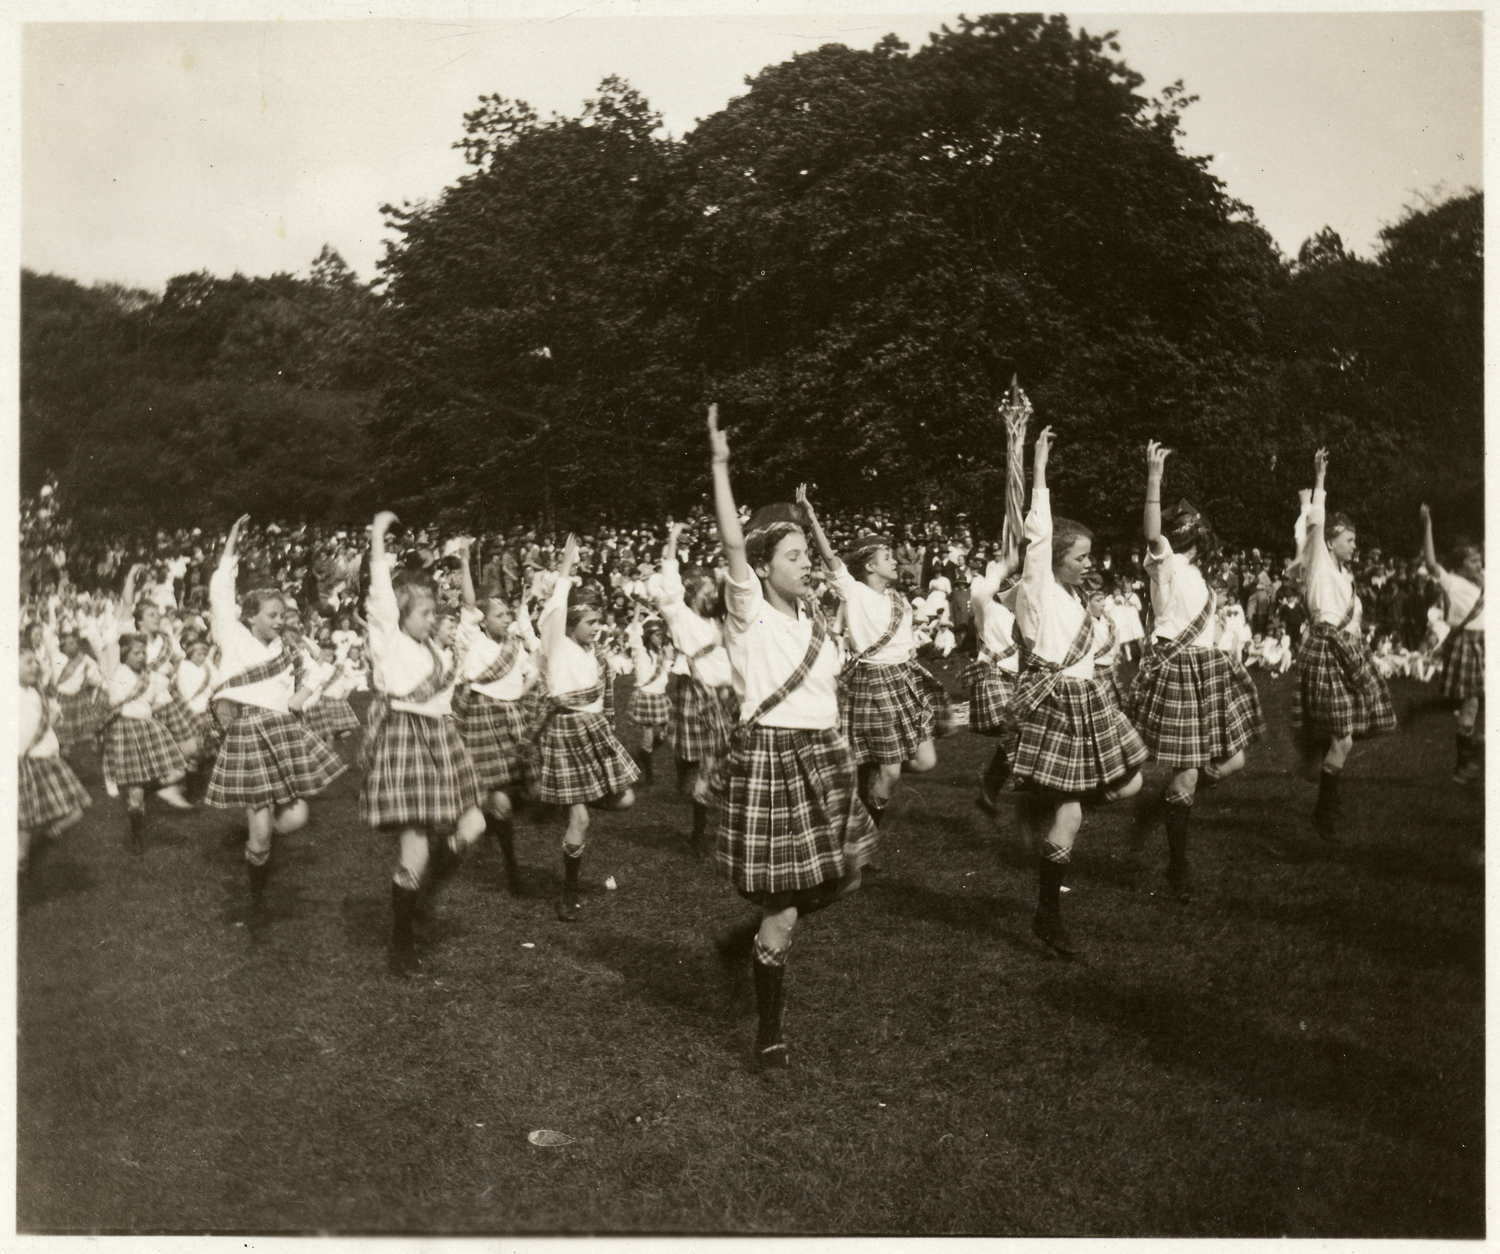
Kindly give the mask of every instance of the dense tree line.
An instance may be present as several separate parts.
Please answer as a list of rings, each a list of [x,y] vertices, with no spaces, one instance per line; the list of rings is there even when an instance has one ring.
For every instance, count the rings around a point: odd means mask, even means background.
[[[1055,474],[1059,508],[1121,533],[1134,529],[1146,436],[1177,445],[1173,483],[1208,507],[1226,536],[1249,543],[1281,542],[1317,443],[1334,448],[1340,496],[1373,536],[1405,537],[1419,497],[1472,530],[1482,510],[1482,198],[1475,192],[1412,212],[1384,232],[1375,258],[1353,258],[1329,231],[1309,240],[1293,262],[1180,141],[1181,85],[1149,99],[1109,38],[1072,30],[1064,17],[993,15],[943,30],[914,52],[890,36],[868,51],[832,44],[761,71],[742,94],[677,141],[629,84],[608,78],[578,116],[542,118],[521,101],[482,97],[458,140],[472,169],[432,203],[385,208],[394,231],[377,285],[363,285],[326,249],[309,278],[181,275],[159,296],[29,274],[23,280],[22,486],[55,478],[64,503],[97,523],[221,519],[244,510],[322,521],[353,519],[385,500],[411,518],[461,516],[485,525],[546,515],[565,523],[657,517],[703,492],[701,406],[712,396],[733,425],[750,500],[811,477],[829,506],[965,511],[987,528],[1000,520],[1004,450],[995,408],[1013,372],[1065,441]]]

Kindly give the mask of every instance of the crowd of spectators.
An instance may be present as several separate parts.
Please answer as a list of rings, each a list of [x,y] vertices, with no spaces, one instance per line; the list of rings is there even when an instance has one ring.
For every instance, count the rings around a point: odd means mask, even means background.
[[[46,492],[22,508],[21,581],[23,621],[90,615],[116,605],[131,568],[140,565],[135,588],[173,616],[206,615],[208,582],[222,550],[225,533],[197,528],[98,540],[78,537]],[[981,539],[967,523],[907,522],[879,512],[825,521],[835,548],[870,529],[892,537],[902,583],[916,610],[919,642],[925,653],[945,656],[974,648],[968,601],[970,583],[998,553],[998,539]],[[278,586],[305,612],[335,628],[341,615],[358,614],[367,580],[365,530],[251,522],[241,537],[241,587]],[[1222,550],[1210,565],[1210,581],[1219,595],[1222,644],[1275,674],[1286,673],[1306,623],[1297,583],[1286,573],[1293,557],[1253,548]],[[1372,549],[1360,555],[1355,570],[1372,650],[1397,674],[1431,651],[1441,634],[1439,592],[1419,561]],[[656,527],[601,527],[581,534],[577,574],[601,582],[610,594],[606,633],[623,650],[624,631],[662,549],[669,520]],[[475,538],[476,575],[480,586],[535,608],[548,592],[567,535],[534,527],[515,527]],[[1126,652],[1143,635],[1149,597],[1143,543],[1096,551],[1096,563]],[[403,563],[431,569],[448,599],[457,602],[456,536],[433,528],[412,528],[397,536]],[[678,550],[681,563],[716,567],[720,561],[713,519],[701,509],[687,517]]]

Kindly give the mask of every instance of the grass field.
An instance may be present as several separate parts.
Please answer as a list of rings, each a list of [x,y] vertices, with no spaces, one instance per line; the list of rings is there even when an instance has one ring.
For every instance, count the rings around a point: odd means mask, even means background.
[[[561,824],[528,814],[517,824],[526,895],[508,896],[492,845],[468,861],[440,903],[440,941],[422,978],[399,982],[385,972],[392,845],[356,822],[354,770],[316,801],[310,827],[278,842],[269,927],[252,935],[244,920],[243,820],[221,811],[172,812],[152,802],[147,853],[127,853],[125,814],[84,771],[97,803],[40,867],[19,924],[17,1223],[21,1231],[870,1233],[1480,1238],[1484,1233],[1484,938],[1481,794],[1451,785],[1452,718],[1417,708],[1398,735],[1357,748],[1345,779],[1346,838],[1330,846],[1307,826],[1315,788],[1298,776],[1285,725],[1292,681],[1260,682],[1271,731],[1244,774],[1199,802],[1193,903],[1179,906],[1163,892],[1160,827],[1140,846],[1125,807],[1087,814],[1064,907],[1085,954],[1071,964],[1049,955],[1029,936],[1036,873],[1008,815],[995,825],[971,804],[988,743],[967,733],[941,742],[939,769],[899,790],[884,829],[881,868],[854,897],[800,927],[787,976],[792,1071],[764,1078],[746,1070],[755,1012],[747,989],[727,990],[705,935],[746,913],[733,891],[685,852],[690,807],[672,791],[669,753],[658,753],[658,782],[628,814],[595,817],[581,922],[557,923]],[[545,1127],[574,1138],[562,1148],[534,1148],[526,1134]],[[1397,688],[1398,707],[1422,699],[1416,685]]]

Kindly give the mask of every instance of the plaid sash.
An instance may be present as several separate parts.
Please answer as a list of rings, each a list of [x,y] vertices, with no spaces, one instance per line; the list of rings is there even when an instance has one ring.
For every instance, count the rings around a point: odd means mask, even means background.
[[[432,667],[427,677],[408,693],[396,698],[387,692],[378,694],[381,699],[373,700],[368,710],[365,744],[372,745],[378,742],[379,733],[390,714],[393,700],[399,700],[416,705],[425,704],[452,682],[457,663],[452,659],[445,665],[436,645],[430,639],[424,643],[430,654]]]
[[[68,659],[63,668],[57,674],[52,684],[53,689],[60,689],[60,685],[69,678],[78,667],[84,664],[86,656],[80,649],[79,653]]]
[[[892,617],[883,634],[866,649],[849,659],[840,672],[839,679],[841,685],[855,668],[888,644],[899,629],[905,613],[906,604],[900,593],[893,589],[887,589],[887,595],[891,604]]]
[[[1063,671],[1079,663],[1092,641],[1094,621],[1085,608],[1082,622],[1061,663],[1049,662],[1037,656],[1030,645],[1021,639],[1020,646],[1022,670],[1008,709],[1012,717],[1019,721],[1030,715],[1055,687]]]
[[[1446,666],[1458,641],[1470,622],[1474,620],[1482,610],[1484,598],[1482,590],[1480,595],[1462,622],[1450,630],[1439,650],[1439,656],[1444,666]]]
[[[455,713],[461,717],[466,716],[472,701],[472,689],[474,685],[493,683],[507,676],[516,663],[521,645],[519,638],[509,634],[498,655],[479,675],[460,683],[454,693]]]
[[[239,712],[242,703],[217,695],[227,689],[248,686],[271,679],[290,668],[294,677],[294,687],[301,683],[303,672],[301,653],[283,639],[281,651],[275,656],[253,665],[220,682],[211,699],[210,706],[215,723],[220,732],[227,732]]]
[[[1174,638],[1164,644],[1158,645],[1152,640],[1140,663],[1138,682],[1148,681],[1170,661],[1174,659],[1202,633],[1215,612],[1216,598],[1211,591],[1203,606],[1191,622]]]
[[[136,677],[136,682],[131,691],[122,702],[117,705],[111,704],[111,709],[102,726],[107,727],[117,719],[121,717],[124,706],[133,702],[145,694],[149,684],[148,674],[142,673]]]
[[[815,612],[810,615],[812,622],[812,632],[807,652],[798,664],[777,689],[766,697],[749,717],[738,724],[732,734],[732,741],[735,747],[741,747],[748,742],[750,731],[772,710],[803,684],[817,660],[827,639],[827,624],[821,612]]]
[[[521,645],[519,638],[513,635],[508,635],[505,643],[501,645],[501,650],[495,660],[478,675],[466,681],[469,685],[493,683],[505,677],[515,665]]]

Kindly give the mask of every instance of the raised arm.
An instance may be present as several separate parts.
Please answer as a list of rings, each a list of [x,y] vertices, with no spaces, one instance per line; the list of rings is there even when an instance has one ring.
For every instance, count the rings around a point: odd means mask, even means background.
[[[670,562],[675,563],[677,556],[678,541],[685,528],[685,524],[678,522],[671,522],[669,526],[668,537],[663,549],[662,558],[664,564]]]
[[[729,447],[726,435],[719,429],[717,404],[710,404],[707,421],[710,447],[716,518],[721,545],[726,557],[730,579],[738,583],[744,583],[751,577],[751,572],[746,556],[744,535],[739,521],[729,476]]]
[[[216,641],[221,644],[233,634],[238,622],[238,609],[235,596],[235,582],[238,566],[237,543],[242,528],[249,518],[247,514],[241,516],[231,527],[219,565],[210,579],[209,590],[211,628]]]
[[[1051,539],[1052,527],[1050,500],[1046,483],[1046,471],[1053,435],[1050,425],[1040,432],[1034,448],[1033,483],[1031,507],[1024,521],[1023,534],[1027,542],[1022,580],[1035,604],[1051,581],[1052,569]]]
[[[471,610],[477,608],[477,603],[471,570],[471,551],[469,538],[465,537],[459,541],[457,553],[460,563],[461,594],[463,607]]]
[[[541,613],[538,628],[543,654],[551,658],[566,636],[567,601],[571,582],[571,572],[578,556],[576,536],[569,534],[556,574],[556,583]]]
[[[1323,544],[1324,540],[1326,489],[1326,474],[1329,460],[1326,448],[1319,448],[1315,455],[1315,481],[1311,503],[1307,518],[1307,531],[1309,543]]]
[[[825,566],[831,571],[835,571],[843,566],[841,559],[835,554],[821,526],[807,493],[807,486],[804,482],[797,489],[796,502],[805,511],[815,543]]]
[[[1161,524],[1161,492],[1165,460],[1172,451],[1153,441],[1149,441],[1146,452],[1147,477],[1145,503],[1143,514],[1143,535],[1152,551],[1159,555],[1163,551]]]
[[[1424,562],[1431,576],[1435,579],[1441,579],[1445,573],[1437,559],[1434,544],[1430,511],[1429,507],[1425,503],[1420,506],[1420,511],[1423,524],[1423,554]]]

